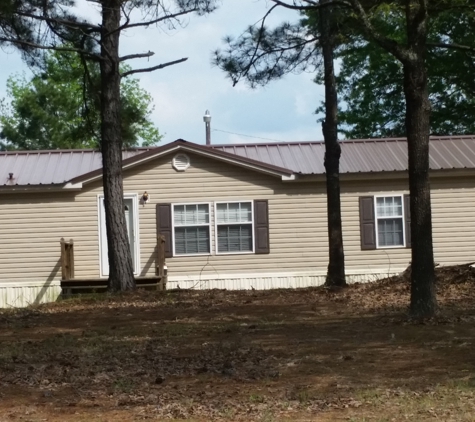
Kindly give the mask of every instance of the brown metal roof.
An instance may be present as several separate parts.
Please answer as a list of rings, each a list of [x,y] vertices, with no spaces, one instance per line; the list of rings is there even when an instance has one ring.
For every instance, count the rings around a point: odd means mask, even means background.
[[[101,153],[96,150],[53,150],[49,151],[20,151],[0,152],[0,186],[17,185],[44,185],[63,184],[80,175],[102,168],[102,162]],[[140,148],[122,152],[124,159],[134,156],[148,150],[148,148],[145,149]],[[10,173],[14,174],[10,180]]]
[[[383,138],[379,139],[369,139],[345,140],[340,142],[342,151],[340,166],[340,173],[356,173],[406,171],[408,166],[407,143],[406,138]],[[212,145],[213,149],[224,151],[289,169],[298,174],[324,174],[324,154],[325,150],[324,143],[320,142],[256,144],[224,145]],[[430,166],[431,170],[452,169],[475,169],[475,135],[461,136],[431,137],[430,146]]]
[[[249,164],[285,174],[324,174],[324,142],[220,145],[203,146],[179,140],[169,144],[154,148],[139,148],[123,152],[124,165],[132,164],[179,147],[206,153],[211,151],[216,158],[231,159],[237,163]],[[101,163],[101,153],[93,150],[54,150],[50,151],[0,152],[0,186],[19,185],[61,185],[70,181],[78,181],[94,175],[100,175]],[[405,138],[388,138],[384,139],[341,140],[342,155],[340,165],[340,173],[361,173],[403,171],[407,171],[407,143]],[[430,150],[430,166],[432,170],[451,169],[475,169],[475,135],[467,136],[431,137]],[[13,178],[9,179],[9,173],[13,173]]]

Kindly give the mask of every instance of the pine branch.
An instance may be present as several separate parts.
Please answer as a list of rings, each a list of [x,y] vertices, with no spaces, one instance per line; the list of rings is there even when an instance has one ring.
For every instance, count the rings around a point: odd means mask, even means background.
[[[324,7],[339,5],[347,7],[351,7],[351,3],[343,0],[334,0],[328,3],[324,3],[316,2],[312,0],[301,0],[309,5],[303,6],[299,6],[295,4],[289,4],[281,0],[270,0],[277,5],[288,9],[302,11],[309,11],[318,9]]]
[[[265,22],[267,18],[278,5],[279,4],[276,4],[270,8],[266,13],[262,19],[260,28],[259,33],[259,37],[257,42],[252,56],[249,62],[249,64],[242,74],[242,76],[246,77],[254,63],[256,58],[257,54],[261,41]],[[233,84],[234,87],[237,84],[238,80],[236,80]]]
[[[25,17],[32,18],[32,19],[46,22],[50,23],[54,23],[65,26],[70,28],[81,29],[87,29],[93,32],[100,32],[102,28],[100,26],[85,22],[81,22],[62,19],[39,15],[19,11],[14,14]]]
[[[125,73],[121,74],[122,77],[126,77],[133,74],[140,73],[150,72],[164,68],[170,66],[184,62],[189,59],[187,58],[183,58],[174,61],[161,64],[153,67],[137,69],[124,72]]]
[[[127,21],[122,25],[115,30],[105,35],[109,35],[117,31],[121,31],[127,29],[138,27],[149,26],[166,20],[170,20],[193,12],[199,10],[195,8],[193,9],[189,9],[184,11],[171,14],[159,17],[159,18],[148,21],[143,22],[139,22],[131,24]]]
[[[128,55],[126,56],[120,57],[119,62],[120,62],[133,59],[149,57],[153,56],[155,53],[151,51],[150,51],[146,53],[141,53]]]
[[[82,54],[90,59],[94,61],[103,61],[104,59],[100,55],[92,53],[89,51],[72,47],[59,47],[52,45],[44,45],[18,39],[5,37],[0,37],[0,42],[5,42],[25,47],[44,50],[48,50],[68,52],[73,52],[77,53]]]

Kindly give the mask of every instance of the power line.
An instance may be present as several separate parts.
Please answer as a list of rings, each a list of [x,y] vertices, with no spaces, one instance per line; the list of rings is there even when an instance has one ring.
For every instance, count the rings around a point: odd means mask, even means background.
[[[280,140],[269,138],[260,137],[249,135],[241,134],[233,132],[222,130],[216,129],[212,129],[213,133],[215,131],[220,132],[237,135],[240,136],[257,139],[272,141],[277,142],[286,142],[282,140]]]

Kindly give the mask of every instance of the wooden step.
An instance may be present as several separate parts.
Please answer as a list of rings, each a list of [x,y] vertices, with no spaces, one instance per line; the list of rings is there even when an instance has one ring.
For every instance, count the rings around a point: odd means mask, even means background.
[[[108,278],[76,278],[69,280],[61,280],[62,296],[69,296],[80,293],[102,293],[107,291],[107,287]],[[160,276],[148,276],[144,277],[136,277],[135,280],[137,288],[154,289],[164,290],[164,286],[161,282],[163,278]]]

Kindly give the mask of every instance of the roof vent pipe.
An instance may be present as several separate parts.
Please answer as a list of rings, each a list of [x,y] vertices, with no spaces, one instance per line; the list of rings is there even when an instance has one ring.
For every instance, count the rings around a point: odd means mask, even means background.
[[[206,110],[205,114],[203,117],[203,121],[205,122],[206,132],[206,145],[211,145],[210,125],[211,120],[211,116],[209,110]]]

